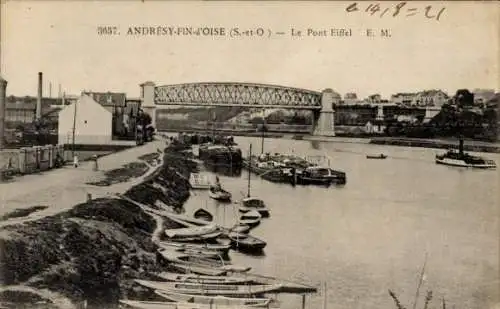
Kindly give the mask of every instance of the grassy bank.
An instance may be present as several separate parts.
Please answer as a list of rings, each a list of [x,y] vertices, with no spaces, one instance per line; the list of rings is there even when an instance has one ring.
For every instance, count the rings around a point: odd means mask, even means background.
[[[154,279],[154,274],[162,269],[156,255],[156,246],[150,238],[157,227],[157,221],[141,207],[122,199],[112,198],[101,198],[77,205],[70,210],[63,213],[18,225],[10,225],[0,229],[0,282],[2,286],[13,285],[50,290],[70,299],[74,304],[87,299],[90,306],[101,304],[115,304],[119,298],[140,293],[132,284],[134,278]],[[154,208],[160,208],[158,201],[175,208],[179,208],[189,196],[189,184],[187,179],[194,165],[186,156],[179,152],[180,147],[172,146],[165,150],[163,166],[137,186],[130,188],[124,195]],[[10,307],[6,302],[5,297],[11,300],[15,298],[10,294],[0,293],[0,302],[4,302],[3,306]],[[124,175],[108,175],[109,181],[115,181],[114,176],[119,178]],[[20,299],[26,300],[28,296],[16,295]],[[147,156],[148,161],[155,156]]]

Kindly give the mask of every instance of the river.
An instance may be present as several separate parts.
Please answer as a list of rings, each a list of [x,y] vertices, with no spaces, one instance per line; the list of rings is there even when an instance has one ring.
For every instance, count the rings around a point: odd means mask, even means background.
[[[498,172],[489,170],[469,170],[436,165],[433,156],[443,150],[348,143],[327,143],[281,139],[265,139],[265,152],[292,152],[302,155],[328,155],[332,167],[347,172],[347,184],[342,187],[307,187],[271,183],[251,175],[251,195],[263,198],[271,209],[271,217],[263,221],[251,234],[266,240],[265,256],[254,257],[231,251],[232,263],[250,265],[258,273],[303,281],[321,287],[326,286],[326,290],[307,298],[306,308],[324,309],[365,308],[396,308],[387,290],[392,289],[406,308],[412,308],[421,271],[426,260],[424,279],[417,308],[423,308],[423,300],[427,290],[433,290],[433,299],[430,308],[441,308],[441,299],[445,297],[447,308],[474,309],[494,308],[500,300],[499,261],[499,241]],[[209,198],[207,192],[195,190],[185,206],[188,215],[201,206],[215,214],[219,222],[227,225],[237,217],[237,204],[220,205]],[[247,173],[245,169],[239,177],[219,176],[223,186],[233,193],[234,199],[239,199],[247,190]],[[245,153],[252,142],[254,152],[261,152],[261,139],[235,136],[236,141]],[[283,309],[301,308],[300,296],[280,296]],[[384,153],[390,156],[385,160],[366,160],[365,155]],[[496,154],[483,154],[499,164],[500,156]]]

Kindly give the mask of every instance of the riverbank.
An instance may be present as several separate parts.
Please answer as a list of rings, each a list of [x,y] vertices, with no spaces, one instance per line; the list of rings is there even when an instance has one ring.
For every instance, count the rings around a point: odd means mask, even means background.
[[[412,147],[417,147],[439,149],[448,149],[452,148],[454,149],[458,148],[458,140],[427,139],[405,138],[381,137],[373,138],[370,140],[370,144],[385,145],[397,146]],[[496,143],[489,143],[480,141],[466,140],[464,144],[464,150],[467,151],[477,152],[494,153],[500,153],[500,144]]]
[[[7,225],[0,228],[0,281],[3,287],[13,287],[13,290],[0,292],[0,302],[4,308],[17,308],[21,302],[30,308],[35,298],[18,287],[39,291],[49,291],[76,305],[86,300],[90,307],[117,304],[118,300],[142,292],[132,285],[134,279],[155,279],[154,274],[163,269],[156,257],[157,246],[153,241],[153,235],[157,229],[157,220],[149,213],[140,207],[117,197],[110,196],[93,199],[56,214],[19,224]],[[133,186],[123,194],[127,197],[146,204],[153,209],[168,206],[174,208],[180,207],[188,199],[190,186],[187,180],[194,164],[174,146],[170,146],[165,149],[162,165],[149,175],[140,183]],[[116,182],[110,178],[124,176],[109,173],[107,181],[111,183]],[[54,301],[45,297],[47,303],[57,307]],[[148,161],[154,160],[154,155],[142,158]],[[169,222],[165,221],[161,223],[168,226]]]
[[[454,140],[432,139],[403,138],[395,137],[368,137],[362,138],[334,136],[335,137],[323,136],[318,136],[302,134],[278,133],[266,132],[264,136],[266,138],[277,138],[314,141],[319,142],[349,143],[362,144],[371,144],[410,147],[417,147],[433,149],[441,149],[458,148],[458,141]],[[500,153],[500,143],[490,143],[481,141],[465,140],[464,150],[467,151],[491,153]],[[217,134],[250,137],[262,137],[262,132],[223,131],[216,131]],[[207,131],[200,130],[188,131],[182,131],[185,133],[207,133]],[[176,132],[172,132],[163,132],[170,136],[176,134]]]

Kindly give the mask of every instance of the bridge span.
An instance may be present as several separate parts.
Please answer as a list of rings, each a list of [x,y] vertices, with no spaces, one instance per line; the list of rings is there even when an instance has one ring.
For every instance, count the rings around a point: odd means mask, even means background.
[[[326,89],[320,92],[298,88],[254,83],[222,82],[189,83],[170,85],[156,86],[154,82],[149,81],[141,84],[141,99],[143,109],[152,116],[154,126],[156,126],[156,110],[174,105],[191,106],[244,106],[258,108],[297,109],[313,111],[315,121],[313,125],[315,135],[324,136],[335,136],[333,105],[339,103],[340,97],[336,96],[334,90]]]

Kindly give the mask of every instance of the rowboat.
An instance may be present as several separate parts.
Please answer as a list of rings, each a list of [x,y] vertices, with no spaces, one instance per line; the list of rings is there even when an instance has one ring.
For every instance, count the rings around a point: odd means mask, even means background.
[[[163,244],[159,244],[160,248],[158,250],[160,253],[165,250],[170,251],[175,251],[188,255],[199,256],[205,258],[218,258],[223,255],[218,251],[205,249],[185,248],[174,246],[170,246]]]
[[[231,284],[235,285],[242,284],[248,284],[252,283],[251,279],[241,278],[222,276],[213,276],[190,274],[181,274],[175,273],[163,272],[159,274],[158,273],[158,277],[169,281],[180,282],[198,283],[207,284]]]
[[[228,262],[223,262],[222,258],[218,260],[199,257],[194,256],[171,250],[165,250],[164,248],[160,248],[158,251],[163,258],[168,261],[173,263],[207,267],[236,272],[245,272],[249,271],[252,267],[232,265]]]
[[[248,197],[248,198],[243,199],[239,208],[239,211],[245,213],[254,210],[258,212],[259,212],[262,217],[269,217],[269,210],[262,199],[252,197]]]
[[[166,246],[176,248],[184,249],[205,250],[214,251],[219,253],[223,255],[228,253],[229,250],[231,246],[230,244],[226,244],[214,243],[215,244],[207,243],[191,243],[164,241],[160,241],[160,246]]]
[[[215,238],[221,235],[222,231],[215,225],[204,225],[206,226],[190,227],[173,229],[169,229],[165,230],[165,234],[171,239],[179,241],[207,240]]]
[[[381,154],[377,155],[367,155],[366,158],[369,159],[386,159],[387,157],[387,155]]]
[[[179,302],[185,302],[201,304],[212,304],[217,306],[221,305],[236,306],[267,307],[272,300],[268,298],[233,298],[221,296],[211,296],[193,295],[176,293],[157,290],[156,289],[155,293],[160,296],[170,301]]]
[[[259,251],[263,249],[264,249],[267,244],[266,242],[256,237],[247,234],[235,233],[229,233],[228,237],[231,241],[233,246],[243,251]]]
[[[125,300],[120,300],[121,305],[129,308],[144,309],[213,309],[210,304],[202,304],[182,302],[169,302],[147,301]],[[218,305],[216,308],[225,309],[255,308],[248,306],[222,305]]]
[[[204,220],[210,222],[213,220],[213,215],[209,212],[206,210],[202,208],[200,208],[194,212],[193,215],[194,218]]]
[[[228,270],[216,268],[201,266],[194,265],[190,264],[170,263],[168,266],[176,270],[181,272],[199,274],[204,275],[217,276],[221,276],[227,274]]]
[[[246,297],[244,296],[258,295],[274,291],[282,286],[278,284],[274,285],[227,285],[187,283],[165,282],[150,281],[135,279],[135,282],[141,285],[152,289],[183,294],[204,295],[216,295],[239,296]]]
[[[248,225],[240,223],[236,224],[227,231],[226,230],[224,234],[226,234],[230,232],[241,233],[247,233],[250,231],[251,227]]]
[[[238,222],[241,224],[243,224],[253,227],[257,226],[260,222],[262,217],[259,212],[255,211],[255,209],[241,215]]]
[[[213,187],[211,187],[209,191],[209,196],[214,199],[220,201],[228,202],[231,201],[232,196],[231,193],[228,192],[221,188],[217,189]]]

